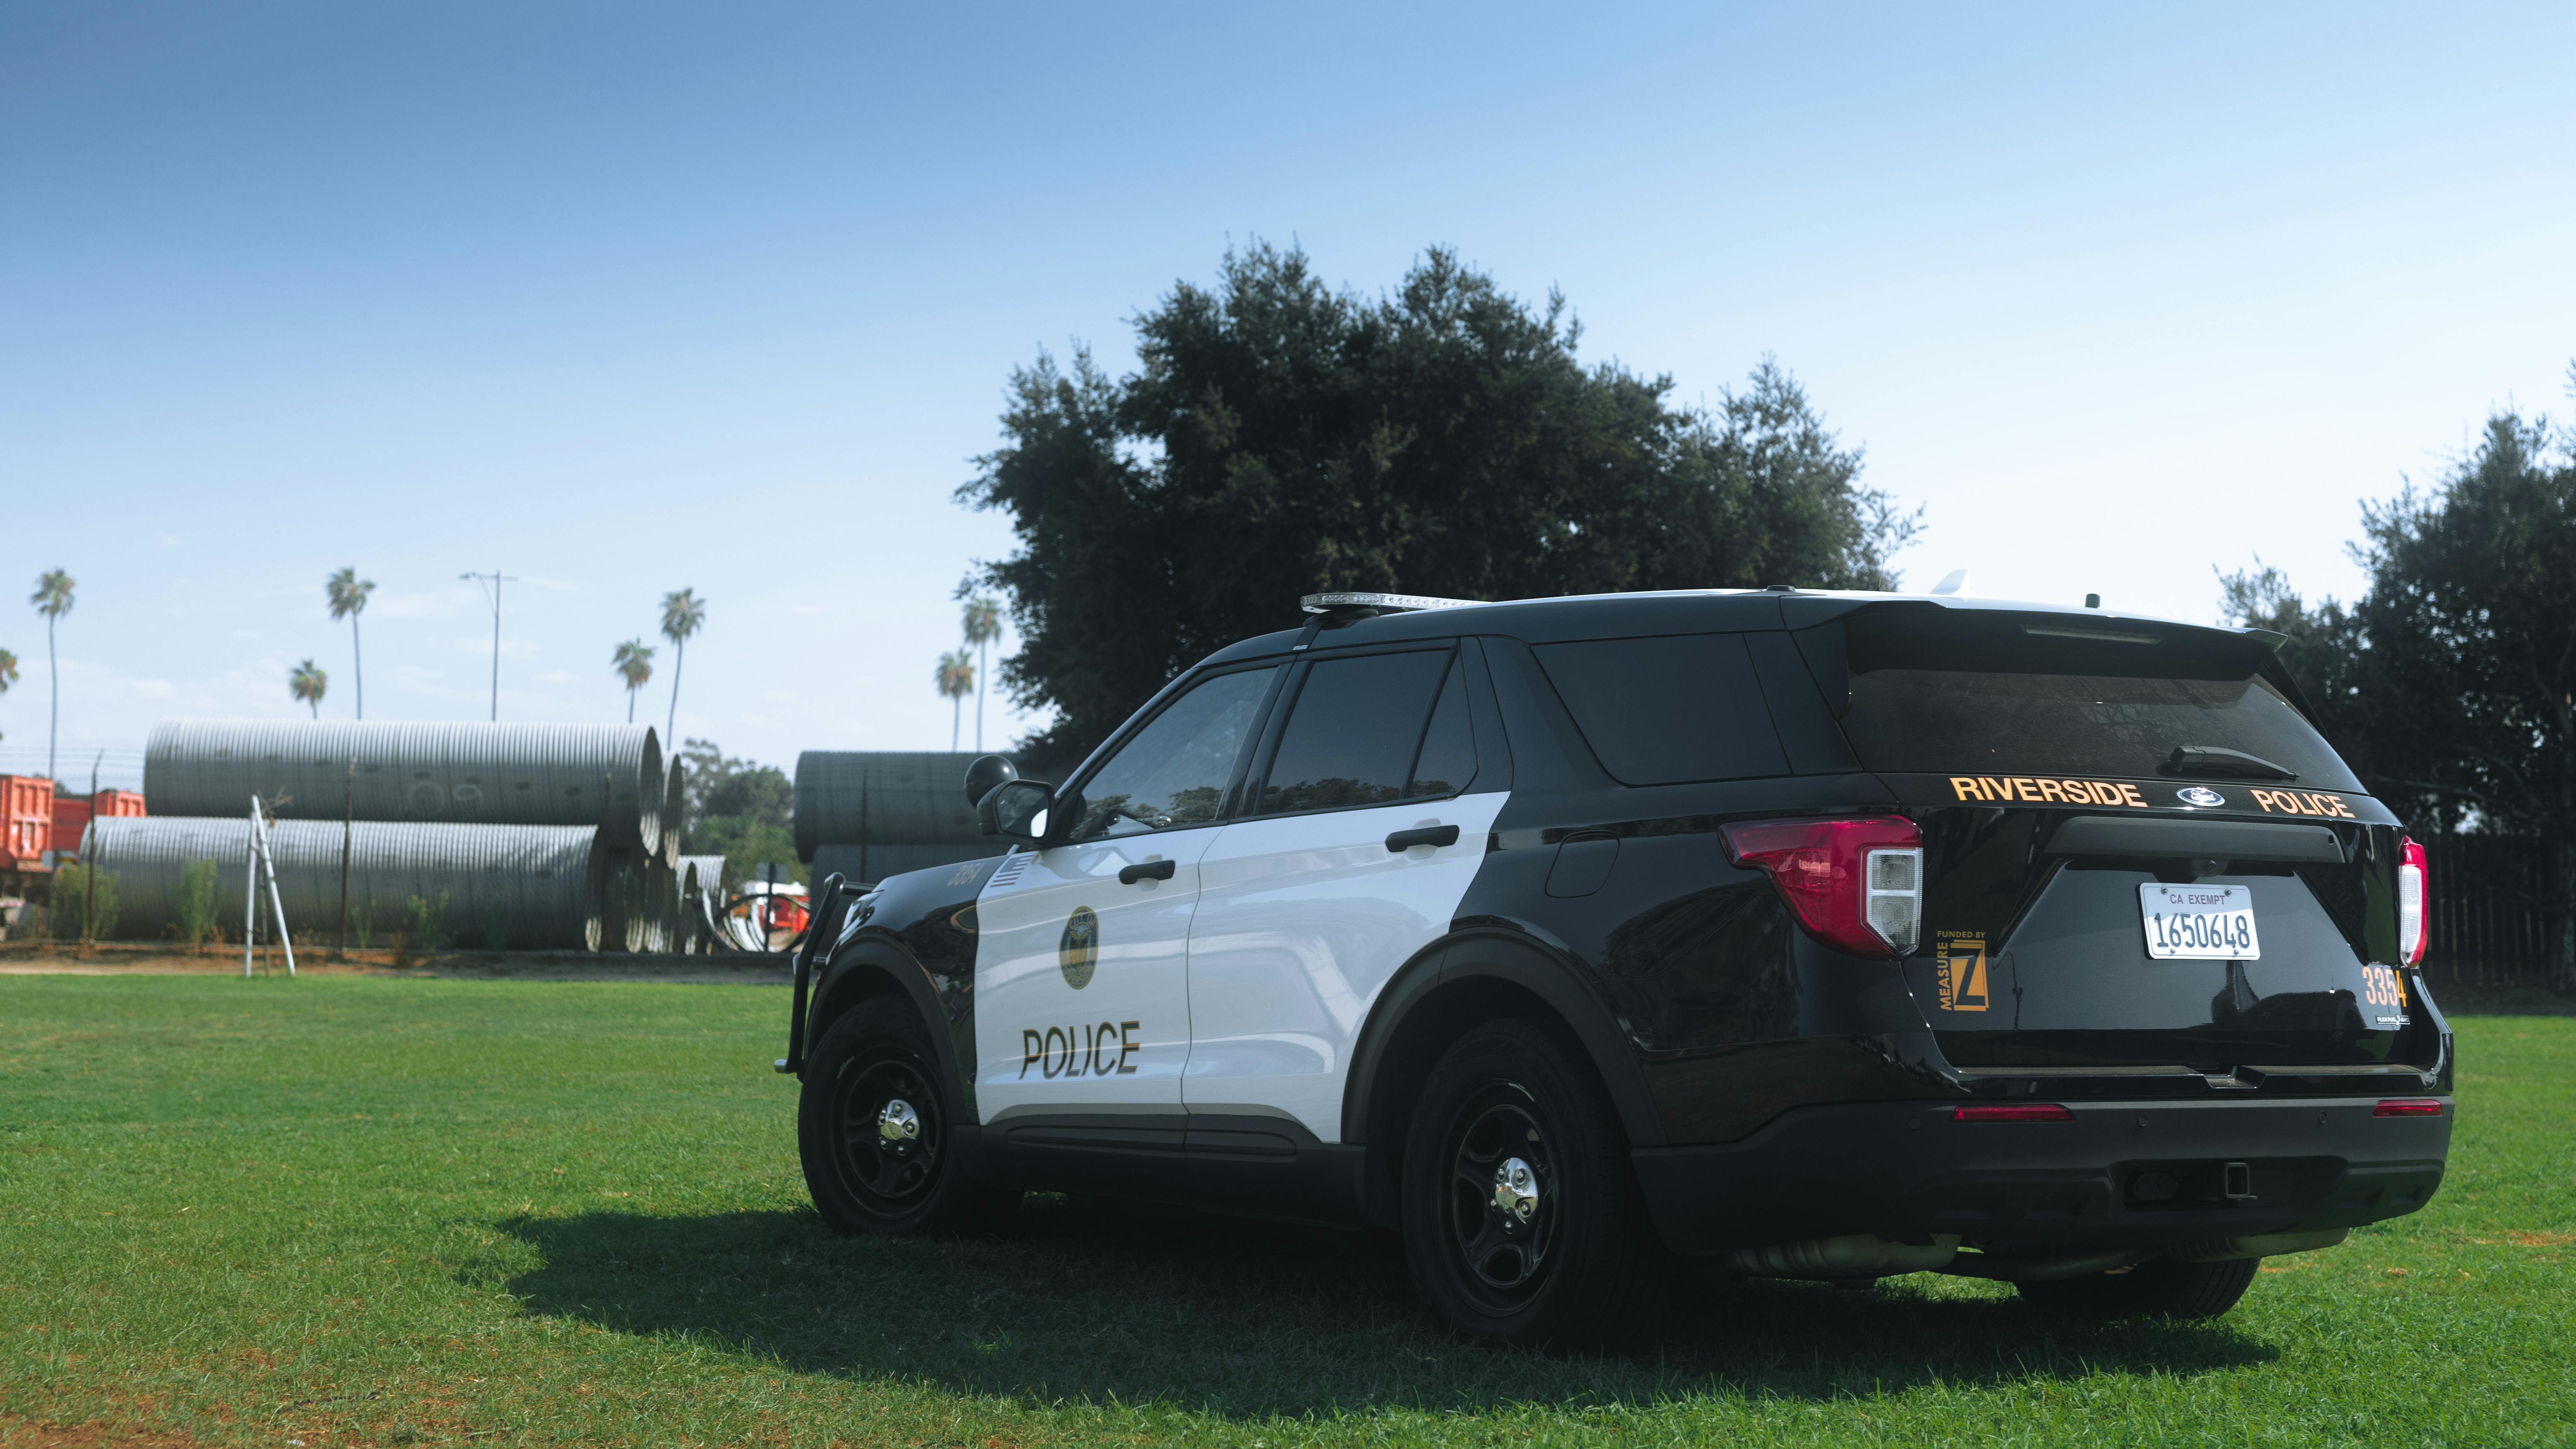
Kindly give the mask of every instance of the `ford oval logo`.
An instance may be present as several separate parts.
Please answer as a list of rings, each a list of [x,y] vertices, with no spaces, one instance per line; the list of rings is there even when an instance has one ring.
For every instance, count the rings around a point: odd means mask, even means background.
[[[2178,790],[2178,798],[2184,803],[2192,806],[2205,808],[2216,807],[2225,804],[2225,797],[2218,791],[2202,786],[2192,786]]]

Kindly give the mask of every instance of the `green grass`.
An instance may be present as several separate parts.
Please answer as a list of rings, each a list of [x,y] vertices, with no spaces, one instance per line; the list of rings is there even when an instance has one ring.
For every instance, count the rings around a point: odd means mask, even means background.
[[[2576,1018],[2461,1021],[2462,1113],[2450,1180],[2431,1208],[2330,1252],[2276,1261],[2236,1313],[2214,1324],[2070,1328],[2037,1319],[1993,1285],[1917,1276],[1866,1293],[1775,1283],[1716,1292],[1663,1327],[1659,1346],[1576,1360],[1487,1351],[1443,1338],[1412,1303],[1399,1259],[1361,1238],[1038,1199],[1010,1238],[980,1243],[836,1241],[807,1209],[792,1145],[793,1083],[770,1075],[786,996],[757,988],[403,980],[17,977],[0,986],[0,1411],[42,1423],[171,1428],[221,1443],[1039,1444],[1106,1440],[1283,1446],[1302,1443],[2575,1444]]]

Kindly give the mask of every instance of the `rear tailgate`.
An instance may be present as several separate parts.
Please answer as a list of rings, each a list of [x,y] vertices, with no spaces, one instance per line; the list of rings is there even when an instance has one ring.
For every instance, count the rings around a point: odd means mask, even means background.
[[[2398,952],[2397,873],[2403,833],[2299,712],[2266,649],[2241,634],[2182,626],[2068,627],[2064,615],[1932,614],[1897,607],[1848,619],[1843,727],[1863,762],[1888,782],[1924,831],[1926,895],[1922,943],[1906,968],[1914,991],[1953,1063],[1970,1068],[2182,1068],[2215,1076],[2243,1069],[2429,1064],[2439,1048]]]

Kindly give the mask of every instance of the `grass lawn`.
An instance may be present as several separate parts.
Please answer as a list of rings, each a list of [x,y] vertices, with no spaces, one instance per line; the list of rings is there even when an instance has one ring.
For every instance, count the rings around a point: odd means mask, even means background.
[[[1760,1283],[1709,1294],[1652,1348],[1585,1360],[1490,1352],[1443,1338],[1412,1303],[1399,1258],[1357,1237],[1035,1199],[1010,1237],[981,1243],[839,1242],[808,1210],[792,1147],[793,1082],[772,1075],[786,993],[752,987],[359,978],[0,977],[0,1444],[94,1442],[61,1431],[84,1422],[265,1446],[524,1442],[1030,1445],[1067,1442],[1300,1443],[2576,1444],[2576,1017],[2461,1020],[2461,1116],[2449,1181],[2431,1208],[2329,1252],[2273,1261],[2240,1309],[2214,1325],[2071,1328],[2038,1320],[1995,1285],[1916,1276],[1867,1292]]]

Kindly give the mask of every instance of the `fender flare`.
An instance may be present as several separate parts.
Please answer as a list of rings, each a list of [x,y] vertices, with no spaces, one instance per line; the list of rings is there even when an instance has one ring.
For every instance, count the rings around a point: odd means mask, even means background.
[[[1531,927],[1488,920],[1455,930],[1415,955],[1381,989],[1354,1047],[1343,1099],[1341,1137],[1345,1144],[1367,1145],[1375,1094],[1386,1073],[1388,1058],[1413,1014],[1449,986],[1486,979],[1514,986],[1543,1002],[1575,1035],[1611,1097],[1633,1147],[1665,1146],[1665,1131],[1637,1051],[1572,954]]]
[[[931,1038],[939,1071],[956,1087],[971,1123],[976,1111],[971,1079],[961,1068],[952,1028],[936,980],[892,931],[865,928],[856,936],[839,946],[832,954],[816,990],[815,1007],[808,1024],[807,1051],[843,1015],[860,1001],[883,995],[899,996],[911,1003]],[[891,990],[873,986],[876,981],[890,982]]]

